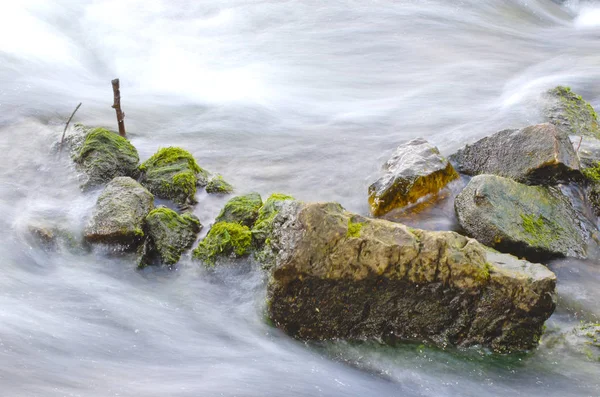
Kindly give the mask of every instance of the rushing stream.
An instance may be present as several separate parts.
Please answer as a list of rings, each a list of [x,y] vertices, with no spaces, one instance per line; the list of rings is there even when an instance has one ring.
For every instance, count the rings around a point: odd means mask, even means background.
[[[262,1],[254,0],[199,1],[185,0],[0,0],[0,260],[0,396],[17,396],[600,396],[600,364],[560,344],[544,343],[530,354],[497,356],[478,349],[444,350],[409,344],[393,348],[372,344],[305,344],[284,335],[264,321],[264,276],[251,261],[223,266],[211,273],[185,255],[176,270],[152,269],[137,271],[132,257],[99,250],[79,252],[45,250],[27,234],[27,224],[41,217],[59,218],[74,231],[81,230],[99,192],[82,193],[67,155],[58,161],[49,148],[60,136],[66,119],[78,102],[84,102],[74,121],[116,128],[110,79],[120,77],[126,125],[143,161],[159,147],[179,145],[193,152],[202,167],[222,174],[240,192],[285,192],[303,200],[335,200],[350,210],[367,215],[367,187],[397,144],[422,135],[448,154],[467,143],[506,127],[520,127],[541,121],[539,93],[558,84],[569,85],[600,110],[600,4],[533,0]],[[566,332],[584,321],[600,319],[600,262],[564,260],[549,264],[559,277],[559,306],[547,324],[547,334]],[[399,220],[424,228],[451,229],[455,227],[451,199],[420,215]],[[227,198],[200,195],[195,211],[207,229]]]

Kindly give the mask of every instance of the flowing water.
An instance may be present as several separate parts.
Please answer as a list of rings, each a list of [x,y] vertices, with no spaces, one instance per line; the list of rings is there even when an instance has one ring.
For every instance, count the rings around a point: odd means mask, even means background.
[[[116,128],[110,80],[119,76],[127,129],[143,160],[160,147],[179,144],[192,152],[203,167],[222,174],[240,192],[285,192],[304,200],[335,200],[351,210],[367,215],[366,189],[397,144],[422,135],[446,153],[503,128],[523,126],[541,121],[539,93],[558,84],[569,85],[600,109],[600,4],[533,0],[262,1],[122,0],[100,1],[0,0],[0,241],[0,396],[600,396],[600,365],[560,343],[545,342],[535,351],[523,355],[496,356],[479,349],[443,350],[408,344],[392,348],[371,344],[306,344],[287,337],[264,321],[264,277],[252,262],[225,265],[210,273],[186,256],[174,271],[155,269],[135,271],[133,257],[102,251],[46,250],[30,237],[27,225],[41,218],[56,218],[73,231],[80,232],[99,192],[82,193],[67,155],[58,161],[49,148],[61,135],[64,121],[78,102],[84,102],[74,121]],[[559,307],[547,324],[548,336],[568,331],[582,322],[600,318],[600,263],[565,260],[550,264],[559,277]],[[447,229],[456,227],[449,199],[419,217],[406,216],[404,221],[426,228]],[[208,227],[226,199],[200,194],[195,212]]]

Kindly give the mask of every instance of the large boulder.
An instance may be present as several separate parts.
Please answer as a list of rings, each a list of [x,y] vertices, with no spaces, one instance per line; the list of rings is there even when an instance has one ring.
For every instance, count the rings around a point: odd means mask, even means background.
[[[92,215],[84,231],[84,237],[88,242],[97,243],[118,244],[127,247],[133,247],[142,241],[145,235],[143,229],[145,218],[154,207],[154,199],[151,193],[134,180],[128,177],[117,177],[111,181],[100,195],[98,199]]]
[[[272,247],[276,252],[276,264],[273,268],[268,287],[268,315],[277,326],[293,336],[304,339],[342,339],[355,340],[372,339],[390,341],[401,339],[433,342],[440,346],[453,345],[461,346],[482,345],[502,352],[529,349],[536,346],[544,323],[554,310],[555,275],[545,267],[490,250],[476,241],[453,232],[435,232],[412,229],[403,225],[383,220],[371,219],[347,212],[339,204],[287,202],[273,221]]]
[[[548,91],[545,96],[546,101],[545,108],[545,115],[549,122],[555,125],[564,133],[571,135],[582,135],[600,138],[600,130],[597,115],[592,106],[579,95],[573,92],[569,87],[559,86]]]
[[[398,147],[391,158],[386,162],[383,168],[384,173],[379,179],[369,186],[369,202],[372,214],[376,216],[382,215],[396,208],[400,208],[417,201],[425,196],[436,193],[444,187],[451,181],[459,177],[450,163],[442,156],[437,148],[423,139],[415,139]]]
[[[183,252],[187,249],[191,247],[202,227],[201,223],[197,217],[190,213],[185,213],[180,215],[171,209],[164,207],[153,209],[145,219],[145,229],[147,237],[143,249],[143,253],[137,267],[142,268],[149,265],[156,264],[174,265],[178,262]]]
[[[493,175],[481,175],[473,178],[455,200],[455,209],[460,225],[468,234],[486,245],[494,247],[499,250],[536,260],[556,256],[568,256],[582,258],[586,256],[586,241],[589,229],[581,227],[585,222],[575,210],[568,198],[556,187],[528,186],[509,179]]]
[[[198,185],[204,186],[208,181],[208,172],[200,167],[192,155],[186,150],[176,147],[167,147],[160,150],[138,167],[142,173],[140,181],[146,188],[155,195],[160,198],[171,200],[179,205],[186,206],[196,203],[195,195]]]
[[[579,161],[568,135],[549,123],[545,123],[524,128],[504,130],[466,146],[449,157],[459,172],[469,175],[492,174],[510,178],[526,184],[551,184],[581,177],[579,169]]]
[[[84,188],[92,187],[106,183],[116,177],[123,176],[137,177],[137,170],[139,159],[137,151],[133,145],[125,138],[114,132],[101,128],[94,128],[85,137],[80,149],[74,159],[87,176],[87,180],[83,184]],[[70,145],[78,146],[78,142],[71,142]]]
[[[226,222],[239,223],[248,227],[252,227],[259,215],[259,211],[263,204],[261,197],[258,193],[251,193],[244,195],[235,197],[229,200],[216,218],[215,222]]]

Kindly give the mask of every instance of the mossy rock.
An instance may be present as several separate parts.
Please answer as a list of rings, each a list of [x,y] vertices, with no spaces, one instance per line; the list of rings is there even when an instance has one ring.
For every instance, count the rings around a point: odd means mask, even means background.
[[[232,185],[225,181],[221,175],[216,175],[209,180],[205,188],[207,193],[216,194],[228,194],[233,193],[234,189]]]
[[[200,167],[192,155],[187,151],[178,147],[168,147],[161,149],[146,161],[140,165],[139,169],[142,174],[140,182],[159,198],[171,200],[176,203],[183,206],[196,203],[195,195],[197,189],[197,185],[201,185],[208,177],[208,172]]]
[[[197,217],[190,213],[185,213],[181,215],[170,209],[165,207],[161,207],[153,210],[149,213],[145,220],[145,230],[147,234],[146,245],[141,259],[139,263],[140,268],[153,264],[158,264],[173,265],[177,263],[185,250],[191,247],[202,227],[201,223]]]
[[[415,139],[398,147],[391,158],[385,163],[383,175],[368,187],[370,209],[373,215],[378,216],[383,215],[394,209],[403,207],[415,203],[423,197],[437,193],[451,181],[458,178],[458,174],[450,163],[442,156],[437,148],[423,139]]]
[[[87,175],[87,181],[82,185],[86,188],[106,183],[116,177],[123,176],[137,177],[138,173],[137,169],[139,161],[139,157],[136,149],[126,138],[122,137],[116,133],[103,128],[94,128],[86,136],[80,149],[74,160]]]
[[[587,102],[579,95],[572,91],[569,87],[562,86],[558,86],[548,91],[546,96],[547,102],[545,109],[546,116],[549,122],[555,125],[561,130],[570,135],[582,135],[600,138],[600,131],[597,114],[591,105]]]
[[[250,252],[252,241],[252,233],[248,227],[238,223],[222,222],[218,222],[213,225],[207,235],[193,252],[193,257],[204,262],[208,265],[214,265],[218,257],[241,257],[246,255]]]
[[[269,237],[272,232],[273,226],[273,222],[275,218],[282,206],[287,201],[295,201],[294,197],[285,194],[277,193],[273,193],[269,197],[259,209],[257,218],[252,229],[253,238],[258,246],[264,243]]]
[[[436,232],[413,229],[400,224],[378,219],[371,219],[345,211],[338,203],[305,203],[287,200],[275,218],[271,245],[276,254],[276,261],[270,272],[267,301],[267,313],[274,324],[294,337],[315,340],[337,339],[391,341],[419,339],[443,347],[481,345],[500,352],[522,351],[536,347],[545,320],[551,315],[555,307],[556,276],[544,266],[490,250],[474,240],[453,232]]]
[[[586,220],[578,214],[567,197],[556,187],[530,186],[521,184],[510,179],[492,175],[480,175],[473,178],[455,200],[455,209],[460,224],[467,234],[484,244],[504,252],[526,257],[532,260],[545,260],[549,258],[566,256],[582,258],[586,257],[586,245],[590,230],[594,229],[593,225],[586,226]]]
[[[146,237],[143,228],[146,217],[154,207],[154,198],[151,193],[136,181],[128,177],[117,177],[110,182],[99,196],[92,215],[84,231],[84,237],[88,242],[97,243],[118,244],[130,248],[137,246]]]
[[[235,197],[229,200],[216,218],[215,222],[223,222],[238,223],[251,228],[259,215],[259,211],[263,204],[261,197],[258,193],[251,193],[244,195]]]

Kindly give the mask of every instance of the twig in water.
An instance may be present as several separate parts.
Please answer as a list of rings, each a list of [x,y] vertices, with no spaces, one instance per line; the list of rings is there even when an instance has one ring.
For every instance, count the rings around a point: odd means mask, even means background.
[[[114,97],[114,102],[112,106],[116,111],[117,118],[119,131],[120,136],[125,137],[126,133],[124,123],[124,119],[125,115],[123,111],[122,113],[120,102],[120,97],[119,78],[112,80],[112,85]]]
[[[67,120],[62,136],[59,149],[59,158],[60,156],[62,151],[65,135],[68,128],[69,124],[73,118],[75,114],[82,104],[83,103],[79,103],[72,113],[68,120]]]
[[[580,138],[580,139],[577,149],[576,148],[576,152],[577,154],[579,150],[582,142],[583,136],[583,134]]]

